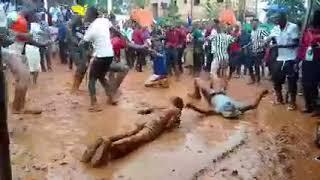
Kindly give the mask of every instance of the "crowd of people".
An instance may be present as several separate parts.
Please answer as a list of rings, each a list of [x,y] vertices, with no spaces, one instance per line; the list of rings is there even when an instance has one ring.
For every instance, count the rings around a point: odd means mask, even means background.
[[[73,12],[67,8],[63,10],[53,7],[47,12],[32,12],[24,10],[7,14],[2,10],[8,31],[6,36],[2,36],[1,45],[10,40],[9,47],[4,49],[2,53],[6,64],[14,73],[18,82],[16,89],[16,102],[15,112],[35,112],[24,109],[24,102],[28,81],[27,70],[31,75],[35,85],[39,72],[52,71],[52,57],[58,54],[62,64],[68,64],[70,69],[76,68],[72,88],[72,93],[76,93],[85,75],[89,74],[88,88],[91,99],[90,111],[101,111],[102,109],[98,106],[95,87],[97,79],[102,84],[108,97],[108,103],[113,105],[118,104],[115,95],[120,85],[130,69],[134,68],[138,72],[142,72],[147,64],[147,58],[153,62],[153,75],[146,81],[145,86],[150,87],[154,86],[169,87],[168,76],[174,76],[178,81],[185,70],[189,69],[191,75],[198,77],[202,71],[209,73],[212,81],[219,82],[220,89],[215,91],[224,93],[231,78],[238,78],[248,73],[248,85],[261,84],[261,79],[266,78],[265,69],[269,72],[268,76],[272,82],[275,94],[275,104],[281,104],[288,103],[288,110],[297,110],[296,99],[299,85],[301,85],[305,101],[304,113],[311,113],[315,111],[317,106],[319,79],[320,81],[319,46],[320,11],[315,12],[312,23],[302,33],[298,25],[287,21],[286,13],[281,12],[274,22],[274,26],[271,31],[261,27],[258,19],[253,19],[251,23],[252,29],[248,31],[239,24],[231,25],[214,20],[203,23],[195,23],[191,26],[183,24],[169,24],[162,26],[154,24],[150,27],[144,27],[134,21],[128,20],[120,29],[113,14],[109,15],[100,14],[96,8],[92,7],[88,8],[84,17]],[[286,81],[288,85],[284,96],[282,86]]]

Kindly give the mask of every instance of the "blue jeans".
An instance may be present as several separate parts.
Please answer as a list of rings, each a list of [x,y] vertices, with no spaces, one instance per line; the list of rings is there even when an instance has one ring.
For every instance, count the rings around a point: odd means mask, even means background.
[[[178,52],[177,48],[167,48],[166,51],[166,58],[167,56],[166,62],[168,74],[172,74],[172,68],[176,74],[179,74],[178,63]]]

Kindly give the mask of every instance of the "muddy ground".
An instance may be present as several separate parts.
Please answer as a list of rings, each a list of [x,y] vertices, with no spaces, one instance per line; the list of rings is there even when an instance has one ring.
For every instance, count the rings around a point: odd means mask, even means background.
[[[148,89],[143,86],[143,82],[148,76],[150,72],[139,73],[131,71],[120,88],[121,93],[118,107],[106,105],[106,99],[100,86],[98,99],[104,111],[97,113],[91,113],[87,112],[89,99],[85,81],[82,85],[82,92],[76,96],[69,93],[72,80],[72,72],[62,65],[56,65],[53,72],[41,73],[38,85],[31,87],[28,93],[28,107],[40,107],[45,111],[40,115],[15,115],[9,114],[9,125],[11,140],[11,154],[14,179],[33,180],[103,180],[181,180],[242,179],[246,180],[255,179],[301,179],[316,180],[320,179],[320,162],[313,160],[320,152],[314,145],[316,119],[297,112],[290,112],[283,106],[275,106],[271,103],[273,94],[268,95],[257,110],[246,113],[240,120],[228,120],[218,117],[209,117],[205,118],[190,110],[183,110],[182,123],[180,128],[166,133],[151,143],[144,146],[123,158],[112,162],[106,166],[94,169],[79,162],[80,157],[86,145],[90,143],[98,136],[106,137],[128,130],[137,122],[148,121],[146,117],[136,114],[137,110],[150,105],[166,105],[170,96],[177,95],[183,97],[186,102],[193,101],[185,96],[192,86],[192,78],[185,74],[180,82],[171,81],[171,87],[167,89]],[[270,87],[268,80],[259,86],[247,86],[245,78],[231,80],[229,90],[230,94],[237,99],[249,103],[263,87]],[[9,92],[12,100],[12,82],[9,75]],[[205,102],[193,102],[206,107]]]

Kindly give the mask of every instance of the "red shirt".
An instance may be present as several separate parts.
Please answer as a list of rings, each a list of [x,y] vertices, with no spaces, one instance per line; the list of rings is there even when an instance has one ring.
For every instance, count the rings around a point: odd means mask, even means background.
[[[230,53],[238,52],[241,51],[241,47],[238,41],[237,41],[233,43],[232,43],[230,47]],[[239,38],[240,36],[240,32],[239,31],[237,32],[232,32],[231,35],[236,38]]]
[[[300,43],[300,46],[298,52],[298,58],[301,60],[305,60],[306,53],[309,46],[318,45],[319,42],[320,44],[320,29],[316,29],[310,28],[303,33],[302,39]],[[313,51],[313,56],[315,60],[319,60],[320,56],[320,48],[315,48]]]
[[[135,29],[133,33],[132,38],[133,42],[138,45],[143,45],[144,43],[144,36],[142,30],[136,29]]]
[[[180,28],[179,30],[178,28],[179,38],[179,43],[178,43],[180,47],[181,47],[185,46],[186,42],[187,33],[185,29],[184,28]]]
[[[166,47],[171,48],[177,48],[179,44],[179,32],[175,29],[170,29],[172,30],[168,30],[166,33]]]
[[[24,33],[28,33],[28,23],[27,21],[23,16],[19,15],[17,21],[15,22],[11,25],[11,29],[15,32]],[[27,39],[19,37],[17,37],[17,41],[23,42],[27,41]]]
[[[120,58],[120,52],[122,48],[123,50],[126,46],[126,42],[125,40],[121,38],[116,36],[117,37],[113,37],[111,41],[113,48],[115,56],[116,57]]]

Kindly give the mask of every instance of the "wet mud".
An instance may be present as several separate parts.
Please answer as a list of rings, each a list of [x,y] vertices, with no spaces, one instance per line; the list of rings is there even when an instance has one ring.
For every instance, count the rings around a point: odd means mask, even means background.
[[[192,78],[185,74],[178,83],[170,78],[170,88],[166,89],[146,88],[143,82],[150,76],[148,71],[141,73],[130,71],[120,88],[118,106],[107,105],[103,90],[98,85],[98,101],[104,111],[96,113],[88,112],[89,99],[85,80],[81,87],[82,92],[75,96],[69,93],[72,83],[72,73],[65,67],[56,64],[54,72],[41,73],[37,85],[30,88],[27,99],[27,106],[40,107],[44,112],[40,115],[16,115],[10,114],[8,119],[11,141],[11,154],[14,179],[87,180],[135,180],[148,179],[152,180],[221,179],[306,179],[320,179],[320,162],[313,159],[320,155],[318,149],[314,146],[315,130],[317,120],[303,115],[298,112],[288,112],[285,107],[271,105],[271,94],[263,100],[258,110],[248,112],[238,120],[226,120],[220,117],[204,117],[190,110],[183,110],[180,127],[164,133],[155,140],[143,146],[124,157],[99,168],[93,168],[80,162],[81,156],[87,145],[93,142],[98,137],[107,137],[125,132],[133,128],[135,124],[150,121],[150,116],[136,114],[141,109],[155,105],[160,106],[168,106],[170,96],[180,96],[187,102],[191,102],[209,108],[204,101],[196,101],[189,99],[186,95],[188,91],[192,89]],[[249,103],[263,87],[257,86],[247,86],[244,79],[234,79],[230,84],[230,94],[237,99]],[[12,99],[12,82],[9,74],[8,80],[9,84],[10,99]]]

